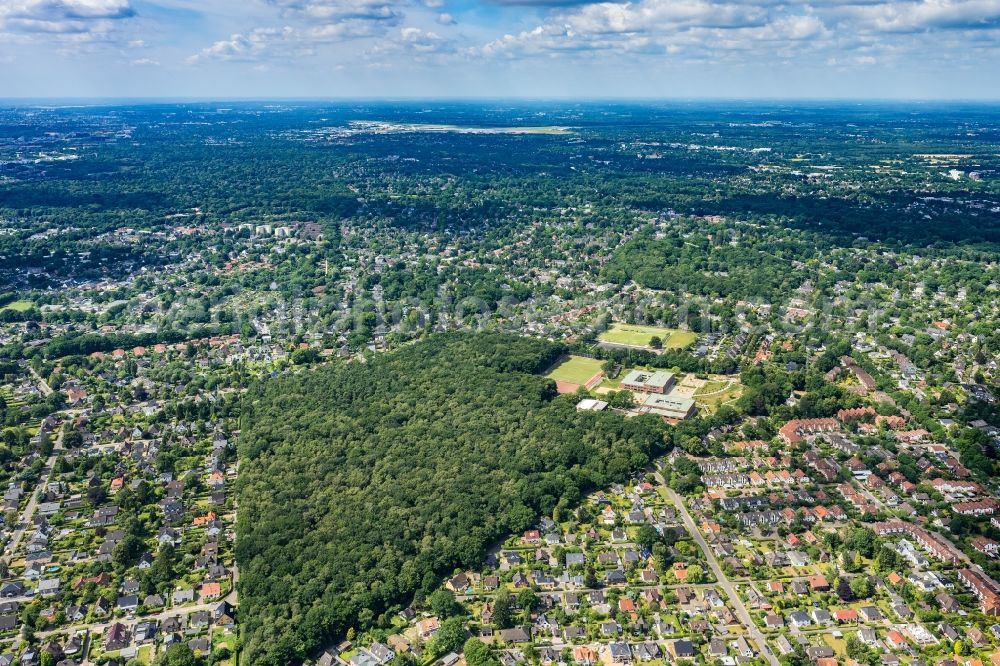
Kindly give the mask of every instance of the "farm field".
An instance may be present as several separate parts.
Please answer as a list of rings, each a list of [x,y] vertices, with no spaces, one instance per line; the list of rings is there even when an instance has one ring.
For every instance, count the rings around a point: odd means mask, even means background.
[[[650,340],[653,336],[659,336],[663,341],[663,349],[683,349],[693,344],[697,339],[697,334],[687,331],[659,327],[625,324],[615,324],[599,336],[600,340],[609,343],[648,348]]]
[[[573,392],[579,387],[587,384],[602,372],[601,361],[579,356],[570,356],[552,369],[546,376],[556,381],[560,392],[565,393]]]

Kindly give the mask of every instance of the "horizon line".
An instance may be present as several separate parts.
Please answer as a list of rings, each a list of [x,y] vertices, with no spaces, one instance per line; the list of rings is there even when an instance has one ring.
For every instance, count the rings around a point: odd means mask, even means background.
[[[768,96],[754,97],[692,96],[670,97],[636,96],[587,97],[583,96],[446,96],[404,96],[382,95],[347,96],[134,96],[34,96],[0,97],[0,104],[59,103],[86,103],[97,105],[128,102],[145,103],[332,103],[407,102],[486,102],[593,103],[681,103],[704,102],[729,103],[799,103],[819,104],[828,103],[865,105],[882,104],[955,104],[1000,105],[1000,97],[983,98],[891,97],[820,97]]]

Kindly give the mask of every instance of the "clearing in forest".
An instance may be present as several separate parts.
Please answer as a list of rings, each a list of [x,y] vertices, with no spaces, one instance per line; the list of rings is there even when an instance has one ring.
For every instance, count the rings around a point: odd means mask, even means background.
[[[597,385],[603,377],[602,362],[598,360],[579,356],[569,356],[554,367],[546,376],[556,381],[558,392],[563,393],[573,393],[582,386],[590,389]]]

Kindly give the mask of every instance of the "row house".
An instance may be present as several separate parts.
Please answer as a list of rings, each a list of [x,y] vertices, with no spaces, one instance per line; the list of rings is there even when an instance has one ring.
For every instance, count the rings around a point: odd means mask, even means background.
[[[975,568],[963,568],[958,571],[958,577],[972,592],[980,602],[981,611],[985,614],[995,616],[1000,614],[1000,585],[976,566]]]
[[[800,443],[805,441],[805,437],[809,435],[836,431],[840,429],[840,424],[835,418],[818,418],[814,419],[804,419],[788,421],[779,431],[778,435],[786,444],[791,445]]]
[[[895,435],[896,440],[902,443],[911,444],[921,443],[930,437],[930,433],[924,429],[918,429],[914,430],[896,432]]]
[[[837,419],[844,423],[874,419],[877,415],[876,410],[869,406],[856,408],[846,409],[840,409],[837,413]]]
[[[853,374],[859,383],[860,393],[865,394],[876,389],[877,385],[875,379],[867,371],[862,368],[849,356],[843,356],[840,360],[842,366]]]
[[[849,484],[843,483],[838,486],[838,490],[849,503],[863,516],[867,514],[876,514],[878,511],[878,507],[874,506],[866,497],[859,493]]]
[[[996,557],[1000,549],[1000,544],[993,540],[985,537],[979,536],[972,540],[971,544],[974,549],[990,557]]]
[[[821,458],[812,462],[812,466],[823,479],[827,482],[831,482],[837,479],[839,475],[840,469],[836,462],[829,458]]]
[[[743,440],[726,444],[726,450],[731,453],[738,452],[742,452],[765,451],[768,447],[768,442],[761,440]]]
[[[736,519],[745,527],[749,528],[761,526],[769,526],[777,524],[783,521],[782,513],[778,511],[758,511],[754,512],[747,512],[736,515]]]
[[[903,417],[895,415],[886,416],[880,415],[876,417],[876,425],[884,425],[885,427],[895,431],[900,430],[907,424]]]
[[[850,439],[841,433],[828,433],[823,435],[823,439],[830,444],[831,447],[847,455],[856,456],[861,451],[860,446],[850,441]]]
[[[929,485],[944,495],[976,495],[982,493],[982,486],[976,482],[963,480],[946,480],[942,478],[930,480]]]
[[[715,460],[699,461],[698,466],[703,474],[724,474],[736,472],[740,470],[746,466],[746,459],[741,456],[736,458],[730,458]]]
[[[803,511],[813,516],[820,521],[841,521],[846,519],[847,515],[841,507],[837,505],[825,506],[821,505],[811,508],[803,508]]]
[[[979,501],[961,502],[957,503],[952,506],[953,511],[961,515],[970,516],[980,516],[993,515],[1000,506],[1000,502],[992,498],[987,498]]]
[[[762,495],[752,495],[754,496],[730,497],[724,497],[719,500],[720,507],[728,511],[759,509],[767,505],[769,501],[767,497]]]
[[[751,482],[749,475],[740,473],[741,474],[712,475],[703,477],[702,480],[706,487],[717,487],[735,489],[747,487]]]
[[[957,564],[965,560],[964,554],[947,539],[939,534],[931,532],[912,524],[900,521],[887,521],[874,524],[875,531],[881,536],[900,534],[906,534],[915,540],[929,552],[939,560],[952,564]]]

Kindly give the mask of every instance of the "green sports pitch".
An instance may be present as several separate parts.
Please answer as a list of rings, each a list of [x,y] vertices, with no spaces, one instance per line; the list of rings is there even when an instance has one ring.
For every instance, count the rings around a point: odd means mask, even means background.
[[[697,339],[697,334],[691,332],[659,327],[625,324],[615,324],[599,336],[599,340],[610,343],[635,347],[649,348],[652,337],[657,336],[662,340],[664,349],[682,349],[691,346]]]
[[[0,307],[0,310],[12,310],[18,312],[24,312],[30,309],[33,304],[29,301],[17,300]]]
[[[585,385],[602,372],[601,361],[589,358],[576,356],[571,356],[554,367],[546,376],[558,382],[581,385]]]

